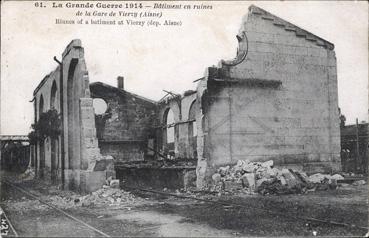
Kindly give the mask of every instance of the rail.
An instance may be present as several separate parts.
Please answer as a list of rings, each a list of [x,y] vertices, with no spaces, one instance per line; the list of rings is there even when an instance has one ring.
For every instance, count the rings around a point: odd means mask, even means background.
[[[92,230],[96,232],[100,235],[104,237],[110,237],[109,235],[95,228],[81,220],[68,213],[53,205],[45,201],[44,201],[35,195],[21,187],[14,184],[6,180],[4,180],[0,182],[2,182],[8,185],[9,185],[25,194],[30,197],[37,200],[42,203],[48,206],[62,214],[67,217],[75,221]]]
[[[127,189],[134,190],[138,190],[140,191],[153,193],[163,195],[176,197],[186,199],[191,199],[199,201],[211,203],[221,205],[232,206],[237,207],[257,210],[269,213],[269,214],[281,216],[288,218],[297,219],[307,221],[315,222],[337,226],[356,228],[367,231],[369,230],[369,227],[357,226],[359,225],[340,222],[339,222],[328,220],[319,219],[311,217],[303,216],[297,216],[286,213],[282,213],[269,210],[261,208],[254,207],[252,206],[248,206],[244,204],[240,204],[227,201],[217,200],[213,200],[200,198],[188,196],[177,194],[169,193],[153,190],[127,186],[122,187]]]

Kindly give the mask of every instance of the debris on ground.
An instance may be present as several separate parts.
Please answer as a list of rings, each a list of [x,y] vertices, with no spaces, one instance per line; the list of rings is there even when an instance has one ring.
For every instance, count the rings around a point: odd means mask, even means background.
[[[266,194],[281,194],[304,193],[311,191],[320,190],[336,189],[338,180],[342,180],[345,178],[338,174],[331,175],[318,173],[310,176],[301,171],[284,168],[278,169],[274,167],[273,159],[265,162],[252,162],[240,160],[232,167],[229,166],[221,167],[212,176],[213,184],[212,191],[221,192],[242,192],[252,194],[257,193],[265,195]]]
[[[317,173],[318,174],[314,174],[310,176],[309,175],[309,180],[313,183],[323,183],[326,179],[326,181],[330,181],[334,180],[336,181],[345,179],[344,178],[344,177],[338,174],[333,175]]]
[[[116,206],[123,205],[131,205],[135,204],[138,199],[139,201],[139,199],[129,192],[116,188],[104,186],[104,187],[92,193],[85,196],[80,197],[80,202],[81,206],[85,206],[85,207],[89,206],[100,205],[107,205],[111,206],[116,205]]]
[[[353,181],[352,185],[357,186],[361,185],[365,185],[366,183],[366,181],[364,180],[358,180],[354,182]]]
[[[6,204],[6,207],[11,210],[15,210],[21,214],[25,213],[29,213],[32,210],[47,210],[51,208],[37,200],[33,200],[27,199],[21,201],[13,200],[7,200],[7,201],[3,203]]]
[[[120,183],[118,179],[114,179],[112,180],[111,180],[109,185],[110,185],[111,188],[119,188],[120,187]]]
[[[31,190],[30,192],[38,197],[43,201],[62,209],[68,209],[76,207],[103,206],[131,207],[140,203],[143,199],[135,196],[129,192],[123,190],[119,188],[119,181],[110,180],[113,187],[105,185],[101,189],[86,195],[82,195],[72,191],[57,189],[57,186],[50,186],[46,194],[38,191],[37,188]],[[9,199],[5,202],[10,208],[15,209],[22,213],[27,212],[33,209],[40,210],[51,209],[47,205],[37,200],[24,197],[20,197],[17,199]]]
[[[80,201],[78,197],[78,195],[73,193],[69,196],[54,195],[50,195],[45,197],[46,201],[56,206],[61,209],[67,209],[75,207],[79,205],[78,202]]]
[[[105,206],[127,206],[127,205],[131,206],[135,205],[143,199],[136,197],[132,194],[119,188],[119,180],[117,188],[117,182],[112,182],[113,187],[111,186],[103,185],[103,188],[91,193],[85,195],[81,195],[77,193],[70,191],[61,191],[57,194],[48,195],[44,197],[46,201],[62,209],[67,209],[75,207]]]
[[[26,171],[18,176],[17,175],[17,180],[25,181],[29,180],[33,180],[35,177],[35,173],[34,168],[29,167]]]

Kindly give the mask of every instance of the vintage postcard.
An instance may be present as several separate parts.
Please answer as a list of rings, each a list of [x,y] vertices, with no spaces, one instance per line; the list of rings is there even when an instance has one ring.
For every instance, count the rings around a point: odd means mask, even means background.
[[[1,174],[0,198],[1,236],[50,237],[125,237],[129,236],[160,237],[342,236],[368,236],[368,96],[368,3],[363,1],[53,1],[1,1],[1,100],[0,149]]]

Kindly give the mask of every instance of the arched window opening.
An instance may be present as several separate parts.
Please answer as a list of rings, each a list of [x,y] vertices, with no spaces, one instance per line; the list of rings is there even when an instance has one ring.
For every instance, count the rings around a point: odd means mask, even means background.
[[[175,144],[174,145],[175,137],[175,127],[174,123],[175,123],[173,111],[170,108],[165,111],[163,121],[164,126],[163,135],[163,145],[164,153],[167,154],[174,156],[174,152]]]
[[[58,145],[59,145],[58,140],[59,139],[51,138],[51,181],[54,183],[58,182],[57,181],[57,174],[59,157],[58,150],[59,150]],[[51,88],[50,107],[51,109],[55,109],[58,110],[57,107],[57,102],[56,98],[57,90],[57,86],[55,81],[53,81],[52,88]]]
[[[40,96],[39,109],[39,114],[38,112],[39,119],[41,115],[44,111],[44,102],[43,95]]]
[[[106,102],[101,98],[94,98],[93,101],[93,106],[95,114],[96,115],[100,115],[104,114],[107,110],[108,106]]]
[[[51,109],[56,109],[56,96],[57,88],[56,83],[54,80],[52,86],[51,91],[50,106]]]
[[[45,147],[44,140],[41,140],[39,144],[40,154],[40,162],[39,166],[40,170],[40,178],[42,178],[44,177],[45,161]],[[40,96],[39,109],[39,119],[44,110],[44,102],[43,95]]]
[[[75,88],[74,81],[75,71],[78,61],[79,60],[73,59],[72,59],[68,70],[67,89],[67,124],[68,132],[67,136],[68,140],[68,153],[67,168],[72,169],[73,167],[72,163],[75,159],[76,157],[75,148],[77,143],[76,130],[76,125],[75,121],[76,115],[75,111],[76,111],[77,104],[75,103],[77,99],[75,93]]]
[[[189,141],[190,153],[190,157],[195,158],[197,157],[197,132],[196,115],[197,105],[195,100],[191,105],[190,107],[188,121],[189,119],[189,129],[188,127],[189,137],[188,135]]]
[[[167,123],[166,121],[167,129],[167,143],[173,143],[174,141],[174,116],[173,111],[169,109],[167,116]]]

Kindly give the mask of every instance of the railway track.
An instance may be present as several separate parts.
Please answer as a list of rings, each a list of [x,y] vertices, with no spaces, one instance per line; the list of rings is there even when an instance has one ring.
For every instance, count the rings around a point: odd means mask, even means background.
[[[224,200],[216,199],[207,199],[171,193],[154,190],[135,187],[128,186],[124,186],[123,189],[132,191],[134,190],[143,193],[148,193],[157,194],[169,197],[170,196],[179,198],[184,199],[190,199],[208,203],[208,204],[212,204],[221,205],[225,207],[236,207],[242,209],[252,209],[261,211],[270,214],[288,218],[323,224],[329,224],[327,225],[346,227],[362,230],[368,232],[368,227],[359,226],[355,224],[346,223],[320,219],[304,216],[298,216],[294,214],[290,214],[287,212],[282,213],[259,207],[252,206],[245,204],[241,204]],[[18,185],[12,183],[6,180],[1,181],[28,196],[39,201],[41,203],[46,205],[66,217],[99,234],[99,236],[106,237],[110,237],[109,235],[98,229],[88,224],[65,211],[41,199],[36,195],[28,191],[24,188]],[[11,224],[9,219],[7,219],[9,222],[9,226],[13,232],[14,236],[18,236],[18,233],[13,225]]]
[[[73,220],[83,226],[99,234],[99,236],[104,237],[110,237],[109,235],[98,229],[90,225],[74,216],[67,212],[41,199],[36,195],[19,186],[12,183],[6,180],[0,181],[12,187],[21,192],[29,197],[30,197],[49,207],[53,209],[64,216],[72,220]],[[18,236],[18,232],[16,230],[13,225],[11,225],[12,229],[13,230],[15,235]],[[11,224],[9,219],[8,218],[9,224]]]
[[[359,229],[369,233],[369,227],[357,226],[359,225],[327,220],[319,219],[311,217],[303,216],[298,216],[291,214],[272,211],[269,209],[261,208],[252,206],[248,206],[244,204],[240,204],[232,202],[222,200],[218,200],[206,199],[188,196],[170,193],[163,192],[159,191],[128,186],[124,186],[125,189],[152,193],[167,196],[171,196],[180,198],[185,199],[191,199],[204,202],[220,205],[227,206],[243,208],[258,210],[264,212],[274,215],[280,216],[292,219],[296,219],[305,221],[331,225],[336,226],[348,227],[353,228]]]

